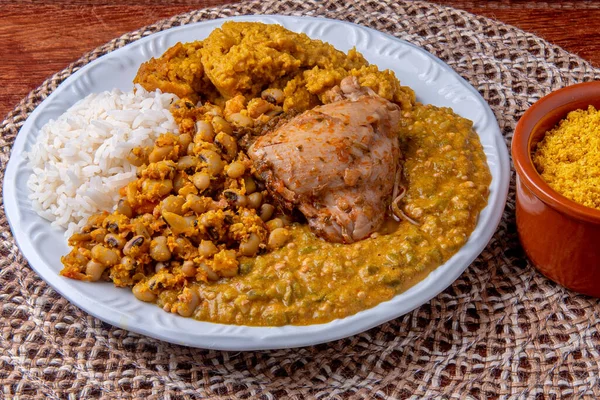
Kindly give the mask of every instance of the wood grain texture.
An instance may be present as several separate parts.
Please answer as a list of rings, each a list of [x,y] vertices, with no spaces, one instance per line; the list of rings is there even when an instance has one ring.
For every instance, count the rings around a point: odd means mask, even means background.
[[[19,2],[0,1],[0,54],[2,58],[0,65],[0,76],[2,80],[0,87],[0,118],[4,117],[28,92],[38,86],[50,75],[61,70],[87,52],[123,34],[159,20],[196,9],[235,2],[235,0],[157,0],[117,1],[88,0],[66,1],[34,0]],[[535,34],[591,61],[596,65],[600,65],[600,43],[597,39],[597,28],[600,24],[600,2],[590,1],[558,1],[554,2],[505,0],[489,2],[481,1],[436,0],[435,3],[451,6],[498,20]]]
[[[534,34],[590,61],[600,67],[600,44],[597,32],[600,21],[600,1],[554,1],[550,2],[536,1],[483,1],[435,0],[434,3],[447,5],[509,24]]]
[[[0,0],[0,54],[2,58],[0,65],[0,76],[3,82],[0,86],[0,119],[4,117],[29,91],[37,87],[48,77],[64,68],[87,52],[123,34],[155,22],[181,13],[231,2],[224,0],[191,0],[186,2],[174,0],[160,1],[144,0],[116,2],[90,1],[43,1],[4,3]]]

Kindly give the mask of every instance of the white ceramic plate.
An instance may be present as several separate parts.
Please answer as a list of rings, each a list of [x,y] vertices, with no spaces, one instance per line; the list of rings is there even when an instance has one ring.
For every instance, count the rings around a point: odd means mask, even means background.
[[[69,251],[62,231],[51,228],[50,224],[33,212],[26,183],[31,171],[23,157],[24,152],[29,151],[43,125],[50,119],[55,119],[77,101],[90,93],[116,88],[130,90],[139,65],[150,58],[159,56],[175,43],[202,39],[226,20],[213,20],[170,29],[144,38],[95,60],[72,75],[38,106],[24,124],[15,142],[5,175],[3,192],[6,213],[18,245],[34,270],[57,291],[83,310],[115,326],[174,343],[197,347],[227,350],[247,350],[295,347],[321,343],[349,336],[366,330],[402,315],[427,302],[451,284],[483,250],[492,236],[500,220],[506,200],[510,174],[508,153],[492,111],[476,90],[440,60],[420,48],[383,33],[350,23],[318,18],[278,16],[246,16],[231,19],[280,24],[289,29],[330,43],[340,50],[346,51],[355,46],[369,62],[394,71],[402,83],[413,88],[420,102],[451,107],[460,115],[472,120],[482,142],[492,176],[489,203],[482,212],[475,230],[463,248],[447,262],[435,270],[425,279],[407,291],[373,308],[349,317],[328,323],[308,326],[258,327],[226,325],[195,321],[164,312],[157,306],[137,301],[129,290],[114,287],[112,283],[88,283],[59,277],[61,268],[60,257]]]

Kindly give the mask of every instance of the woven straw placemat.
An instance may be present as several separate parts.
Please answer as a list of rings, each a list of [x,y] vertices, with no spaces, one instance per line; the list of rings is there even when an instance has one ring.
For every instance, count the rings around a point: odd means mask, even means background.
[[[0,215],[0,398],[194,398],[198,397],[257,398],[501,398],[514,397],[523,398],[600,397],[600,363],[599,300],[569,292],[544,278],[530,266],[519,244],[514,223],[514,177],[502,223],[484,252],[451,287],[412,313],[353,337],[322,345],[290,350],[232,353],[194,349],[173,345],[115,328],[83,312],[58,295],[32,271],[14,243],[3,210]],[[525,32],[482,17],[425,2],[349,0],[298,0],[288,1],[264,0],[191,12],[127,34],[95,50],[44,82],[17,106],[0,125],[0,168],[4,171],[16,133],[32,110],[67,77],[91,60],[151,33],[191,22],[243,14],[269,14],[310,15],[345,20],[378,29],[415,44],[441,58],[477,89],[493,108],[508,147],[516,122],[529,105],[555,88],[600,77],[600,72],[582,59]]]

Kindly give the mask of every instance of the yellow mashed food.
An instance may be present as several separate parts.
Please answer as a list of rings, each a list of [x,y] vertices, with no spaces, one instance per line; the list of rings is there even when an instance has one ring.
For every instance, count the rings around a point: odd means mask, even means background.
[[[490,176],[484,153],[470,121],[456,115],[450,109],[419,105],[410,111],[400,134],[404,138],[403,149],[405,156],[404,178],[409,190],[401,206],[410,217],[421,222],[418,227],[404,220],[399,224],[389,221],[381,233],[353,244],[329,243],[315,236],[305,224],[295,223],[290,226],[291,239],[285,247],[266,254],[240,260],[240,275],[214,284],[192,284],[202,300],[194,312],[194,317],[201,320],[232,324],[275,326],[288,324],[303,325],[328,322],[336,318],[342,318],[373,307],[410,288],[447,260],[464,245],[475,226],[480,211],[487,203]],[[166,290],[159,295],[158,305],[177,303],[178,290]]]
[[[218,103],[242,94],[249,101],[268,88],[282,89],[286,97],[282,108],[287,112],[292,110],[300,112],[321,104],[320,97],[324,92],[339,84],[344,77],[351,75],[358,77],[360,85],[370,87],[381,96],[410,109],[416,98],[411,88],[401,86],[394,73],[388,70],[380,72],[377,67],[369,64],[354,48],[346,54],[319,40],[310,39],[307,35],[292,32],[280,26],[246,22],[225,22],[221,28],[214,30],[205,41],[176,45],[158,59],[152,59],[141,66],[134,81],[149,90],[159,89],[196,100],[201,97]]]
[[[271,326],[289,324],[302,325],[326,322],[368,309],[408,289],[456,253],[466,243],[487,200],[490,175],[482,148],[471,122],[457,115],[450,109],[416,103],[414,92],[400,83],[392,71],[380,71],[354,49],[345,54],[324,43],[273,25],[227,22],[203,41],[176,45],[160,57],[142,65],[135,80],[150,90],[158,88],[186,97],[171,108],[180,129],[180,135],[163,135],[151,149],[137,149],[132,156],[140,167],[137,180],[122,190],[123,198],[114,213],[92,217],[85,229],[71,238],[72,252],[63,258],[63,275],[76,279],[113,281],[116,285],[131,287],[137,299],[156,303],[166,311],[217,323]],[[407,191],[398,208],[417,224],[389,219],[372,237],[352,244],[329,243],[315,236],[306,224],[279,213],[240,145],[246,132],[260,133],[279,117],[302,111],[323,103],[323,94],[349,75],[356,76],[360,83],[401,106],[404,116],[398,133],[404,158],[403,181]]]
[[[547,132],[543,140],[538,143],[533,159],[535,165],[542,178],[557,192],[574,201],[588,207],[600,209],[600,112],[590,105],[587,110],[576,110],[571,112],[553,129]]]

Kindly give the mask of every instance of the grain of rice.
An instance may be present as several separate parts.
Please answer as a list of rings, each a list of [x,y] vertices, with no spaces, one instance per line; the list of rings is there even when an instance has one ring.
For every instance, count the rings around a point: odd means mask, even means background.
[[[178,99],[176,95],[159,92],[148,92],[137,84],[134,91],[124,92],[117,89],[88,96],[75,104],[56,120],[49,121],[41,130],[36,142],[26,156],[33,172],[27,183],[33,208],[42,217],[51,221],[53,226],[64,228],[66,238],[83,226],[89,216],[103,210],[110,210],[119,199],[118,189],[135,179],[136,168],[127,161],[128,154],[134,147],[151,146],[160,133],[179,132],[169,109],[170,104]]]

